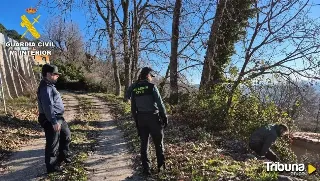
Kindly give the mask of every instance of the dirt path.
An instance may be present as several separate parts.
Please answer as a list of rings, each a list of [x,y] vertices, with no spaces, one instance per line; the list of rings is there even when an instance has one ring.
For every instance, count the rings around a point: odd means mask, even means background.
[[[89,170],[88,180],[96,181],[105,180],[115,181],[126,180],[135,180],[140,181],[144,179],[133,173],[131,157],[127,148],[127,142],[123,139],[123,135],[117,128],[115,122],[109,112],[108,105],[97,98],[91,96],[83,95],[85,97],[91,99],[96,109],[100,111],[101,119],[99,120],[101,129],[101,132],[98,137],[98,145],[93,155],[89,156],[86,162],[86,170]]]
[[[76,95],[68,93],[63,93],[63,97],[66,109],[65,118],[68,122],[73,119],[77,112],[78,100],[77,102],[76,96],[83,97],[90,99],[94,106],[100,113],[102,119],[98,120],[99,124],[99,127],[101,131],[97,138],[98,142],[98,145],[95,152],[89,157],[85,163],[86,169],[88,172],[88,180],[98,181],[103,180],[117,181],[124,180],[133,180],[140,181],[144,179],[134,173],[132,168],[131,157],[127,148],[127,142],[123,139],[123,135],[117,128],[115,122],[109,113],[109,109],[107,104],[97,98],[82,94],[78,94]],[[3,164],[9,167],[9,171],[1,175],[0,176],[0,180],[10,181],[33,180],[41,180],[46,173],[44,161],[44,150],[45,140],[43,132],[41,138],[34,140],[26,146],[17,151],[11,156],[9,161]]]
[[[45,141],[44,134],[42,131],[41,138],[36,139],[31,142],[27,146],[23,147],[15,152],[10,158],[9,162],[4,163],[4,165],[9,167],[9,171],[0,175],[0,181],[13,181],[40,180],[46,172],[44,161],[44,151]],[[76,113],[76,108],[78,104],[77,100],[70,94],[63,94],[63,99],[65,104],[66,110],[64,115],[66,120],[69,121],[73,119],[73,117]]]

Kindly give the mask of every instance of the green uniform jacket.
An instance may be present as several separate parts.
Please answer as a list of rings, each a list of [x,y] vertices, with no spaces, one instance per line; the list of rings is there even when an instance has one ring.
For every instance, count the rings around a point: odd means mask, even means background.
[[[249,144],[251,145],[255,145],[256,147],[260,147],[261,149],[260,155],[265,155],[269,149],[276,140],[279,136],[280,138],[280,129],[278,125],[268,125],[255,130],[251,135]]]
[[[159,92],[156,86],[146,80],[142,80],[135,83],[130,86],[129,91],[132,91],[127,93],[127,97],[131,97],[131,109],[133,117],[135,117],[138,112],[153,113],[160,113],[160,115],[165,115],[166,113],[165,107]]]

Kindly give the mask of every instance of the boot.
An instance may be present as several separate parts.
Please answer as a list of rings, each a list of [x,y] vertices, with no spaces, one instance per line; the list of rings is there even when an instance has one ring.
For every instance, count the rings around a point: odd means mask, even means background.
[[[47,169],[47,172],[48,174],[56,172],[62,172],[63,170],[58,166],[54,166],[53,168],[49,169]]]
[[[161,164],[163,165],[158,165],[158,170],[157,170],[159,174],[161,170],[161,166],[162,167],[164,172],[166,169],[165,163]]]
[[[68,164],[72,162],[71,157],[70,155],[65,155],[67,156],[61,155],[60,154],[57,160],[57,165],[61,165],[64,161],[67,165]]]
[[[143,172],[144,175],[149,176],[151,175],[151,173],[150,169],[144,169]]]

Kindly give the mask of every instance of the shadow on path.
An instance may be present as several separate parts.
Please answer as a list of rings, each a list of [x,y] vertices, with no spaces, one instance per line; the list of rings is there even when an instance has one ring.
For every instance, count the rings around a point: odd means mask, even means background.
[[[14,154],[6,164],[5,162],[5,166],[9,166],[9,171],[8,169],[5,173],[1,173],[0,178],[0,180],[11,181],[30,180],[35,179],[45,173],[44,156],[44,150],[43,148],[44,138],[41,138],[36,140],[32,142],[32,144],[22,148],[23,149],[14,153]]]
[[[42,134],[38,136],[34,136],[34,139],[28,145],[24,146],[19,150],[13,153],[11,157],[8,160],[8,161],[2,164],[6,169],[0,173],[0,180],[7,181],[14,181],[37,180],[41,180],[46,173],[46,169],[44,161],[44,156],[45,140],[44,136],[43,131],[37,122],[34,122],[34,124],[23,124],[26,122],[23,120],[21,120],[16,123],[17,125],[17,129],[25,127],[32,129],[31,128],[38,130],[40,127]],[[67,101],[64,102],[66,106],[66,110],[64,116],[67,121],[73,120],[74,114],[75,116],[76,110],[77,100],[71,95],[63,95],[64,98],[67,98]],[[68,108],[73,107],[70,109]]]
[[[91,99],[92,103],[100,113],[101,117],[98,123],[101,131],[97,138],[98,142],[93,155],[89,156],[85,163],[86,169],[90,172],[89,175],[88,180],[96,181],[105,180],[115,181],[126,180],[133,180],[140,181],[145,180],[134,171],[132,167],[132,162],[131,155],[128,149],[128,143],[124,140],[122,132],[116,127],[116,120],[114,120],[110,114],[110,110],[107,104],[94,97],[90,96],[85,96],[86,98]]]

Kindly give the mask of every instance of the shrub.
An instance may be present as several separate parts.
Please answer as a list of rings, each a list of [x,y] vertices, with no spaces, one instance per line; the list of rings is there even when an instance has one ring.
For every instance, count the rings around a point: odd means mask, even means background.
[[[290,129],[293,125],[293,122],[286,113],[279,111],[276,105],[271,102],[266,104],[261,102],[254,93],[249,93],[245,94],[238,89],[233,96],[232,104],[226,117],[224,117],[224,112],[226,111],[227,99],[230,90],[228,86],[224,85],[214,87],[211,94],[200,94],[189,95],[188,98],[185,97],[176,108],[174,117],[178,119],[182,120],[192,128],[203,127],[209,132],[213,132],[217,130],[221,131],[222,130],[228,133],[230,139],[235,138],[247,142],[249,137],[254,130],[264,125],[278,123],[286,123]],[[276,143],[275,150],[279,153],[280,157],[285,159],[289,162],[296,162],[296,157],[289,147],[285,140],[281,140]]]
[[[109,92],[113,91],[113,85],[105,81],[106,80],[102,78],[95,74],[85,74],[85,76],[83,80],[83,84],[85,85],[85,90],[91,92]]]
[[[96,73],[92,73],[90,74],[83,71],[80,66],[76,66],[75,64],[71,63],[64,63],[59,60],[57,60],[52,63],[57,66],[62,75],[60,76],[56,85],[58,89],[78,90],[93,92],[109,92],[113,90],[113,85],[108,82],[103,78]]]
[[[297,163],[297,157],[294,153],[290,148],[290,147],[289,143],[284,139],[282,138],[277,140],[276,144],[275,144],[272,146],[274,151],[277,152],[278,156],[280,157],[283,162],[288,163]]]
[[[84,78],[84,73],[81,69],[81,68],[76,66],[75,64],[69,63],[65,63],[60,60],[57,60],[52,63],[57,66],[59,70],[62,74],[59,78],[61,82],[67,81],[65,82],[72,81],[78,81]]]
[[[293,121],[287,116],[289,115],[284,112],[280,112],[277,107],[274,103],[267,103],[265,104],[261,103],[257,97],[253,95],[246,96],[242,96],[235,101],[234,102],[232,107],[229,113],[228,121],[231,122],[231,126],[234,130],[238,136],[242,136],[242,138],[248,138],[253,131],[257,128],[267,124],[282,123],[286,124],[290,127],[294,126],[293,125]]]
[[[218,129],[225,126],[226,122],[222,118],[222,114],[225,109],[227,101],[227,96],[228,94],[226,86],[217,86],[213,89],[211,94],[202,94],[201,92],[197,94],[196,93],[187,95],[184,95],[184,99],[179,99],[182,100],[173,112],[177,113],[175,116],[179,119],[186,120],[190,126],[194,127],[206,125],[209,129]]]

